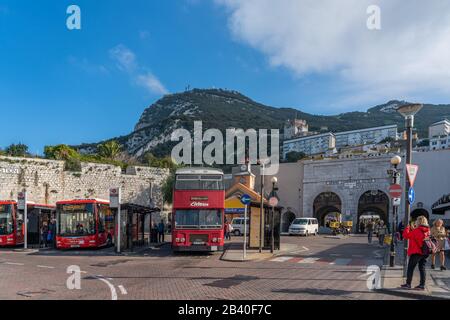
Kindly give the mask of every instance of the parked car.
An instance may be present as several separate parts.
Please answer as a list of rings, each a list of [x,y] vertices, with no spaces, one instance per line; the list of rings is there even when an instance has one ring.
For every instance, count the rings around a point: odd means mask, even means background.
[[[306,236],[311,235],[317,235],[319,227],[317,218],[296,218],[292,223],[289,228],[289,235],[302,235]]]
[[[239,236],[244,234],[244,218],[233,218],[232,222],[231,224],[233,229],[233,233],[235,236]],[[249,219],[247,219],[247,236],[249,233]]]

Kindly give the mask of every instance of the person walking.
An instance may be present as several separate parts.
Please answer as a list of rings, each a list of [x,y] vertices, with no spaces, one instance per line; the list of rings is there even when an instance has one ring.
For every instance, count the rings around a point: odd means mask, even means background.
[[[413,276],[414,271],[417,265],[419,269],[420,275],[420,284],[414,289],[421,290],[425,290],[426,278],[426,273],[425,266],[427,262],[427,257],[424,253],[422,249],[424,244],[424,240],[430,237],[430,230],[427,219],[423,216],[419,216],[414,224],[412,221],[409,226],[404,230],[403,235],[405,239],[409,240],[409,243],[407,252],[409,259],[407,270],[407,276],[406,283],[400,286],[406,289],[410,289],[411,287]]]
[[[231,224],[227,221],[225,223],[225,239],[227,240],[231,240],[231,234],[232,228]]]
[[[401,222],[398,225],[398,231],[400,236],[400,240],[403,241],[403,237],[404,227],[403,221],[399,221]]]
[[[370,244],[372,243],[372,239],[374,230],[374,224],[373,220],[370,220],[367,225],[366,230],[368,234],[368,243]]]
[[[56,220],[54,219],[52,219],[50,224],[49,227],[49,234],[51,234],[50,244],[51,248],[56,248]]]
[[[385,225],[383,220],[380,220],[379,224],[377,228],[377,234],[379,242],[380,247],[382,247],[384,246],[384,242],[386,234],[388,233],[387,226]]]
[[[440,260],[440,270],[446,270],[445,263],[445,252],[448,233],[445,228],[443,224],[443,219],[438,219],[433,223],[433,227],[431,229],[431,236],[437,247],[437,252],[432,254],[431,259],[431,268],[435,270],[435,264],[436,256],[439,252]]]
[[[43,248],[46,248],[47,246],[47,242],[49,230],[47,223],[48,222],[43,222],[43,224],[41,228],[41,233]]]
[[[165,227],[164,222],[162,219],[158,225],[158,241],[159,243],[163,243],[164,241],[164,237]]]
[[[365,225],[363,220],[361,220],[359,226],[359,232],[362,234],[364,234],[365,230]]]

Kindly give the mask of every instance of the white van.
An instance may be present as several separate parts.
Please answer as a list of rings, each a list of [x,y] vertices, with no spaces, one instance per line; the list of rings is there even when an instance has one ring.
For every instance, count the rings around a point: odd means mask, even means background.
[[[304,236],[313,235],[317,235],[318,233],[319,228],[318,221],[316,218],[296,218],[292,223],[289,228],[289,235],[306,235]]]
[[[232,233],[236,236],[239,236],[244,234],[244,218],[233,218],[231,225],[233,229]],[[247,236],[249,233],[249,220],[247,217]]]

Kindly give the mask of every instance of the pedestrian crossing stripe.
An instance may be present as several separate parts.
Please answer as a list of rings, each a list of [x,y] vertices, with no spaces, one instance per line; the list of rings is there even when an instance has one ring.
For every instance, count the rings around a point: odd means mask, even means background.
[[[299,261],[298,262],[298,263],[303,264],[310,264],[314,263],[318,260],[320,259],[318,258],[306,258],[304,259],[303,259]]]
[[[278,257],[276,258],[271,260],[271,261],[278,262],[284,262],[288,260],[292,259],[292,257]]]

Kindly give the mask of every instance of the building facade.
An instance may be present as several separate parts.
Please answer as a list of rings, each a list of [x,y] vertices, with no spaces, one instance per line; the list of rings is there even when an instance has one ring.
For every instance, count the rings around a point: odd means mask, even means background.
[[[283,208],[281,225],[284,232],[295,217],[317,217],[322,224],[328,213],[337,212],[341,213],[346,220],[352,220],[355,227],[362,215],[377,215],[382,219],[389,223],[393,222],[392,205],[389,195],[389,187],[392,181],[387,172],[391,167],[390,160],[395,154],[364,154],[347,157],[329,159],[300,161],[296,163],[281,164],[277,175],[278,181],[280,204]],[[411,216],[415,217],[423,214],[431,219],[442,218],[450,227],[450,203],[448,209],[442,210],[435,210],[437,201],[445,195],[450,195],[450,150],[444,150],[433,152],[414,152],[412,156],[413,163],[419,165],[419,172],[414,186],[416,193],[416,201],[411,207]],[[405,185],[405,157],[401,156],[403,160],[399,168],[401,175],[401,186]],[[398,220],[404,218],[404,195],[399,210]],[[271,184],[271,177],[265,176],[266,192],[270,192]],[[255,190],[260,190],[259,174],[255,169],[257,174]]]
[[[324,133],[326,134],[321,134],[303,137],[298,138],[289,140],[283,142],[283,158],[286,158],[286,155],[291,152],[301,152],[309,156],[328,152],[331,149],[335,149],[335,136],[331,133]]]
[[[370,128],[349,131],[343,132],[334,133],[336,140],[336,148],[340,148],[349,146],[371,144],[376,144],[388,138],[395,140],[397,139],[398,131],[397,125],[388,125],[390,126],[385,126]]]
[[[377,144],[388,138],[393,140],[397,140],[398,134],[397,125],[388,125],[390,126],[385,126],[370,128],[334,133],[326,133],[307,136],[286,140],[283,143],[283,157],[284,159],[289,152],[302,152],[309,156],[320,154],[326,154],[331,150],[345,148],[355,146],[359,146],[373,144]]]

